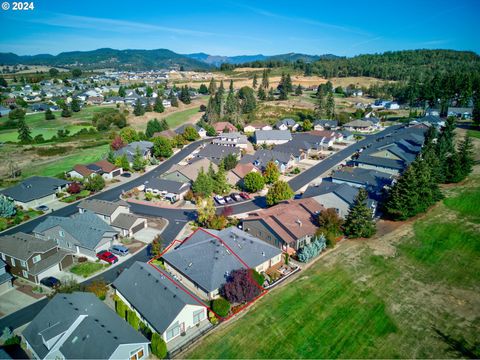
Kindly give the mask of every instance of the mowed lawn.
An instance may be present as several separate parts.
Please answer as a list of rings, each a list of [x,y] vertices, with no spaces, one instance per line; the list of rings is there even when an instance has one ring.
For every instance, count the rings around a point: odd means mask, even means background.
[[[375,344],[388,342],[388,335],[397,331],[396,325],[385,309],[385,303],[369,290],[361,288],[354,284],[348,273],[340,267],[333,269],[326,269],[319,263],[305,272],[294,282],[259,301],[255,308],[239,320],[208,337],[193,352],[186,355],[187,358],[331,358],[374,357],[378,353]]]
[[[59,111],[54,112],[56,119],[52,120],[45,120],[45,113],[37,113],[26,115],[25,119],[32,132],[32,137],[42,134],[45,140],[51,139],[55,134],[56,136],[58,130],[69,130],[71,135],[85,128],[90,129],[92,126],[84,124],[77,124],[80,122],[90,123],[95,113],[109,110],[109,107],[103,106],[92,106],[83,108],[80,112],[72,113],[72,117],[67,118],[63,118],[60,116],[61,112]],[[9,141],[14,142],[18,142],[18,134],[17,129],[0,130],[0,142],[5,142]],[[0,123],[5,122],[7,118],[1,118]]]
[[[243,317],[208,335],[196,346],[181,357],[188,358],[447,358],[472,356],[480,331],[480,262],[479,201],[480,176],[473,176],[464,184],[446,192],[448,198],[412,224],[406,223],[392,233],[378,238],[365,241],[356,240],[348,241],[301,273],[293,282],[271,292],[261,299]]]
[[[174,129],[179,126],[186,122],[191,116],[199,112],[199,110],[196,106],[195,108],[184,110],[185,111],[176,112],[166,117],[165,119],[171,129]]]
[[[48,176],[54,176],[72,169],[75,164],[85,164],[101,160],[108,153],[109,145],[103,145],[101,146],[84,149],[80,149],[76,152],[70,155],[65,156],[59,159],[52,159],[52,161],[36,165],[32,162],[32,166],[23,170],[24,177],[27,177],[35,175]]]

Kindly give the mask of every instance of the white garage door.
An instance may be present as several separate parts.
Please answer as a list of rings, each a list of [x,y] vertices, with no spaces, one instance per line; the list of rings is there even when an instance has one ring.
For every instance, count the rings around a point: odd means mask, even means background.
[[[47,277],[52,276],[58,276],[58,274],[60,271],[59,264],[55,264],[57,265],[50,267],[52,268],[47,269],[40,274],[39,275],[38,277],[39,279],[40,280]]]

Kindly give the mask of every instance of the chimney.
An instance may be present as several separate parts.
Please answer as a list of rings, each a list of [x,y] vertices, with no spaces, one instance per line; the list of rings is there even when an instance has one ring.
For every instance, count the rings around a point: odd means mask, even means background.
[[[302,221],[301,220],[297,218],[296,223],[298,223],[301,228],[302,225]]]

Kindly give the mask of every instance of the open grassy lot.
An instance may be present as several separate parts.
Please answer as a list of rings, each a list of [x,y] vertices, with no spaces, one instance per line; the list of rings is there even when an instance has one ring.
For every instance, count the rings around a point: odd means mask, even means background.
[[[181,125],[187,121],[192,115],[199,113],[199,109],[197,108],[191,108],[193,109],[189,109],[182,111],[173,113],[173,114],[168,116],[165,118],[170,128],[173,129]]]
[[[75,150],[69,155],[58,157],[53,157],[50,159],[37,164],[33,163],[28,167],[23,169],[22,173],[24,177],[27,177],[35,175],[48,176],[54,176],[58,174],[72,169],[74,165],[79,163],[84,164],[101,160],[107,153],[110,145],[102,145],[95,147]]]
[[[58,130],[69,130],[70,134],[74,134],[84,128],[90,129],[92,126],[86,124],[91,122],[95,113],[105,111],[110,107],[102,106],[91,106],[83,108],[80,112],[72,113],[72,117],[68,118],[62,118],[59,111],[55,113],[57,119],[51,120],[45,120],[45,116],[44,113],[36,113],[26,115],[25,119],[32,132],[32,137],[42,134],[45,140],[50,140],[55,134],[56,136]],[[18,136],[17,129],[8,129],[6,130],[0,130],[0,142],[4,142],[9,141],[14,142],[18,142]],[[8,118],[0,118],[0,124],[6,122]]]
[[[83,263],[79,263],[75,265],[70,268],[70,272],[79,276],[84,276],[82,277],[86,278],[103,269],[104,268],[110,266],[108,265],[103,263],[97,262],[85,262]]]
[[[382,222],[379,226],[392,229],[370,240],[348,240],[339,244],[337,249],[327,254],[298,275],[294,281],[270,292],[242,317],[213,332],[183,357],[190,358],[424,358],[479,357],[478,343],[480,330],[480,243],[479,218],[474,216],[464,217],[478,198],[480,179],[477,165],[476,174],[459,186],[445,188],[446,200],[440,203],[419,219],[404,223]],[[478,214],[478,210],[474,210],[472,215]]]
[[[480,139],[480,131],[478,130],[469,130],[467,131],[469,135],[469,136]]]

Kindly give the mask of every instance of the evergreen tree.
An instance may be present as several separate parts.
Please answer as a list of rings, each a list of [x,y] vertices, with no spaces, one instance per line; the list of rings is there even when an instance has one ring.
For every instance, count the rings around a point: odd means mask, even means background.
[[[138,146],[137,145],[135,152],[132,163],[132,169],[135,171],[143,171],[145,168],[145,161]]]
[[[267,101],[274,101],[275,99],[273,87],[272,89],[271,87],[268,93]]]
[[[288,94],[285,87],[282,86],[279,90],[279,100],[288,100]]]
[[[205,95],[209,93],[209,91],[206,85],[202,83],[199,88],[198,92],[201,94]]]
[[[266,196],[266,202],[268,206],[271,206],[277,204],[282,201],[292,198],[294,194],[288,183],[284,181],[276,181],[270,188]]]
[[[328,119],[333,119],[335,115],[335,103],[334,99],[333,92],[330,91],[327,96],[325,113]]]
[[[240,104],[241,112],[244,114],[252,113],[255,111],[256,107],[256,101],[255,94],[252,88],[248,87],[249,86],[245,86],[240,89],[238,93],[238,97],[240,100]]]
[[[18,127],[18,138],[20,142],[26,144],[31,143],[33,139],[31,135],[31,131],[24,118],[20,118],[17,125]]]
[[[268,70],[266,69],[264,69],[262,75],[262,83],[261,85],[265,90],[269,88],[269,83]]]
[[[476,126],[480,126],[480,89],[477,89],[475,92],[473,99],[473,105],[472,117],[473,121]]]
[[[368,238],[374,235],[376,231],[375,223],[372,218],[372,210],[367,205],[368,194],[365,189],[361,188],[358,193],[353,204],[350,208],[344,224],[344,233],[350,238],[357,238],[359,237]]]
[[[68,105],[64,104],[62,108],[61,116],[64,117],[71,117],[72,114],[70,108],[69,109]]]
[[[218,169],[217,173],[214,175],[213,180],[213,191],[218,194],[223,194],[227,193],[230,188],[230,187],[227,180],[227,175],[224,166],[223,162],[221,162]]]
[[[446,159],[445,166],[445,183],[455,183],[460,182],[463,178],[463,170],[461,166],[459,154],[455,151],[448,155]]]
[[[458,154],[461,171],[462,180],[466,178],[471,172],[474,164],[474,158],[473,145],[470,137],[467,133],[462,141],[459,145]]]
[[[185,86],[181,88],[180,97],[179,96],[180,101],[181,101],[185,104],[190,104],[191,102],[191,100],[188,86],[186,84]]]
[[[295,95],[300,96],[304,93],[303,92],[301,85],[300,84],[296,87],[295,91]]]
[[[162,126],[159,121],[155,118],[156,119],[149,120],[147,124],[147,128],[146,129],[145,134],[147,138],[151,138],[152,137],[154,133],[159,132],[163,130]]]
[[[55,119],[55,115],[51,110],[49,107],[45,112],[45,119],[48,120],[53,120]]]
[[[215,94],[217,89],[216,88],[216,83],[213,77],[212,76],[210,83],[209,82],[208,92],[211,96]]]
[[[229,92],[232,93],[234,93],[234,87],[233,80],[230,80],[229,88]]]
[[[263,176],[264,176],[265,182],[265,183],[270,184],[277,182],[280,176],[280,172],[277,166],[274,161],[269,161],[266,165]]]
[[[317,90],[316,97],[317,100],[316,101],[315,111],[317,115],[317,116],[322,117],[325,111],[326,104],[325,103],[325,96],[324,91],[322,86],[319,86]]]
[[[7,218],[11,217],[16,214],[16,208],[14,202],[14,201],[8,198],[4,195],[0,193],[0,218]]]
[[[293,90],[293,86],[290,74],[288,73],[285,77],[284,84],[285,90],[287,93],[291,93]]]
[[[259,87],[257,95],[257,98],[262,101],[266,100],[267,96],[264,88],[263,87]]]
[[[313,128],[313,123],[308,119],[307,119],[303,121],[302,127],[303,131],[311,131]]]
[[[258,82],[257,73],[254,73],[252,85],[253,89],[257,89],[256,88],[258,84]]]
[[[135,104],[133,112],[135,116],[139,116],[144,115],[145,111],[145,110],[141,103],[139,99],[138,98]]]
[[[156,137],[153,141],[154,146],[153,148],[153,152],[156,157],[164,158],[168,158],[173,155],[172,145],[170,140],[164,137],[158,136],[160,137]]]
[[[126,95],[126,91],[124,87],[122,86],[120,86],[118,92],[118,96],[121,97],[125,97]]]
[[[239,105],[238,100],[234,93],[233,89],[229,91],[225,105],[225,114],[232,123],[237,123],[239,115]]]
[[[203,197],[208,197],[212,194],[214,185],[213,183],[213,179],[207,174],[205,172],[203,168],[201,168],[198,174],[196,179],[193,183],[192,186],[192,190],[195,195]]]
[[[71,103],[71,110],[74,112],[79,112],[81,110],[79,101],[75,98],[74,98]]]
[[[115,154],[113,150],[111,149],[110,148],[107,154],[107,161],[111,163],[111,164],[115,164]]]
[[[126,154],[123,154],[115,159],[115,163],[114,164],[118,167],[122,168],[124,171],[128,171],[130,169],[130,165],[127,157]]]
[[[157,99],[156,97],[155,102],[153,110],[158,113],[163,113],[165,110],[162,100],[159,95],[158,97],[157,95]]]
[[[176,107],[178,107],[179,106],[178,101],[178,99],[173,90],[173,88],[170,92],[169,97],[170,103],[171,101],[171,106]]]

